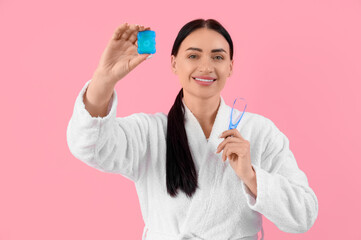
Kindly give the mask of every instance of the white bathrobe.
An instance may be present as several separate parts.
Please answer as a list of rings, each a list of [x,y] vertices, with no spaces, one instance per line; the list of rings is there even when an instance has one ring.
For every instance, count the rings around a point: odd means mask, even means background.
[[[73,114],[67,127],[67,142],[72,155],[86,164],[103,172],[120,174],[134,182],[139,199],[145,225],[142,240],[179,240],[183,239],[232,240],[256,240],[260,230],[263,238],[262,215],[271,221],[282,231],[290,233],[303,233],[309,230],[316,220],[318,213],[318,199],[308,184],[308,180],[304,172],[299,169],[293,154],[289,148],[289,140],[275,125],[271,120],[255,113],[245,112],[237,128],[243,138],[250,142],[251,163],[256,173],[257,183],[257,199],[234,171],[228,161],[222,162],[222,152],[215,154],[216,149],[223,139],[218,138],[219,134],[228,129],[231,107],[226,105],[222,97],[213,127],[208,142],[198,121],[185,104],[185,127],[192,156],[197,170],[199,187],[191,199],[179,190],[177,197],[173,198],[167,194],[165,169],[166,161],[166,143],[167,115],[160,112],[153,114],[137,113],[124,117],[116,117],[117,105],[117,94],[114,90],[108,109],[108,115],[104,117],[92,117],[85,108],[83,95],[91,79],[84,86],[76,99]],[[243,112],[235,110],[237,116]]]

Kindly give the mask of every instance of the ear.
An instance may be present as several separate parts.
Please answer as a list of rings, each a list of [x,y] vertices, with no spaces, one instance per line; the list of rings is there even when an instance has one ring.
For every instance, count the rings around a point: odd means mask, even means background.
[[[175,56],[173,55],[171,55],[171,68],[173,73],[176,74],[176,65]]]
[[[233,66],[234,60],[233,58],[230,64],[230,71],[228,77],[230,77],[232,75],[233,71]]]

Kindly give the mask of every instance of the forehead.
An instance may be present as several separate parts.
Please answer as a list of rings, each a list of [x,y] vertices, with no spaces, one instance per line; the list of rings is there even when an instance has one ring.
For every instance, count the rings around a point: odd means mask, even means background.
[[[179,51],[185,51],[189,48],[192,47],[199,48],[203,50],[203,52],[209,52],[213,49],[223,48],[228,54],[229,52],[229,45],[226,39],[221,34],[216,31],[211,29],[202,28],[194,31],[185,38],[181,44]]]

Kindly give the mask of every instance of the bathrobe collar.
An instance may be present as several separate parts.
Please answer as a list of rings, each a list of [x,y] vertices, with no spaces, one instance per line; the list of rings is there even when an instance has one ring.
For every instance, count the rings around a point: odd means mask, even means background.
[[[224,131],[228,129],[229,124],[231,107],[225,104],[225,102],[222,96],[220,96],[220,103],[214,123],[211,132],[210,136],[208,140],[208,143],[213,142],[213,143],[218,140],[218,136]],[[192,134],[189,134],[188,140],[196,139],[199,143],[203,144],[207,144],[207,139],[206,138],[202,129],[202,128],[197,119],[184,102],[184,100],[182,99],[185,110],[185,116],[184,114],[185,122],[185,129],[191,131],[196,131]]]

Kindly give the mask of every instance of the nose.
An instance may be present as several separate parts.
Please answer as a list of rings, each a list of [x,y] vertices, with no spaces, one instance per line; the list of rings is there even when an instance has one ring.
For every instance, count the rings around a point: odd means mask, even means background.
[[[213,60],[207,57],[204,57],[206,58],[201,59],[199,66],[199,71],[204,72],[213,72],[214,66],[212,61]]]

